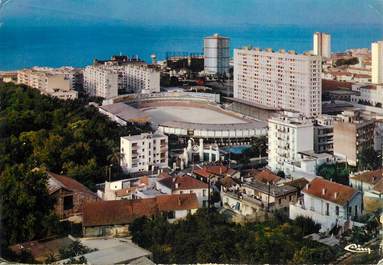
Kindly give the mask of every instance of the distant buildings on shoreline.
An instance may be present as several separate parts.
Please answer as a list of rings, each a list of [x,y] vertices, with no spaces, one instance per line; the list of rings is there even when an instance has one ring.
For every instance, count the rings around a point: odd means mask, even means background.
[[[84,91],[91,96],[101,97],[107,99],[115,97],[122,93],[149,93],[160,92],[160,71],[153,65],[149,65],[141,61],[130,59],[126,56],[114,56],[111,60],[103,61],[95,60],[94,64],[85,68],[84,73]]]
[[[82,70],[80,69],[69,67],[54,68],[42,67],[32,67],[34,68],[18,71],[17,76],[17,83],[22,84],[29,86],[38,90],[43,94],[65,100],[71,99],[72,100],[78,98],[78,93],[77,88],[82,85]]]
[[[313,34],[313,54],[317,56],[320,56],[324,58],[330,58],[331,56],[331,35],[327,33],[317,32]]]

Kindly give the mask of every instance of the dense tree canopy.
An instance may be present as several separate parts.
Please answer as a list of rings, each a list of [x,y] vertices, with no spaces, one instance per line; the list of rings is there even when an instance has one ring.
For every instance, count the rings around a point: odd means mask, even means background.
[[[46,187],[46,176],[42,171],[46,169],[56,173],[69,175],[91,188],[98,182],[103,182],[107,176],[107,165],[115,164],[113,172],[118,173],[118,164],[115,158],[121,136],[143,132],[150,130],[149,126],[119,126],[99,113],[95,107],[87,105],[86,100],[64,101],[41,95],[38,91],[25,87],[12,84],[0,84],[0,168],[1,222],[3,226],[1,230],[2,246],[45,236],[49,234],[54,227],[55,219],[52,212],[52,203],[49,198]]]
[[[361,152],[358,155],[358,166],[359,170],[374,170],[380,167],[382,163],[382,158],[379,152],[375,151],[374,148],[363,148]]]
[[[323,164],[317,168],[317,175],[322,177],[328,180],[332,180],[338,183],[345,184],[343,185],[347,185],[349,184],[349,180],[348,175],[349,177],[349,171],[348,166],[344,163],[337,163],[333,164]]]
[[[149,131],[149,125],[138,127],[133,125],[124,127],[118,125],[99,113],[93,106],[85,105],[86,102],[78,101],[63,101],[41,95],[35,90],[10,84],[2,84],[0,88],[0,154],[0,171],[6,167],[23,163],[29,168],[40,167],[46,168],[54,172],[66,174],[91,187],[97,182],[104,181],[107,175],[106,166],[116,164],[115,157],[115,151],[119,146],[119,137]]]
[[[153,252],[154,261],[158,263],[241,263],[250,264],[269,263],[298,264],[295,262],[306,263],[312,263],[316,262],[325,263],[335,257],[333,251],[328,247],[303,238],[306,235],[318,231],[319,227],[311,219],[301,218],[295,221],[286,221],[282,222],[274,220],[263,223],[252,223],[241,225],[226,222],[223,216],[215,212],[209,213],[205,210],[200,210],[196,215],[188,216],[186,220],[171,224],[169,224],[164,217],[136,219],[130,227],[134,242]]]

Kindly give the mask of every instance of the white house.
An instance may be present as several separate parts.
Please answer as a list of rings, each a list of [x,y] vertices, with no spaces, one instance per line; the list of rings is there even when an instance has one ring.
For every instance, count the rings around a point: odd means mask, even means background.
[[[303,195],[303,199],[294,205],[290,205],[290,219],[294,219],[299,216],[303,216],[312,218],[317,223],[321,224],[323,231],[329,231],[336,225],[344,225],[346,221],[352,220],[362,214],[362,194],[354,188],[317,177],[311,183],[307,184],[306,188],[302,191]]]
[[[383,197],[383,170],[381,169],[377,169],[379,170],[361,172],[350,176],[350,182],[351,186],[363,192],[365,197],[369,197],[377,199],[382,199]]]
[[[141,194],[146,194],[155,188],[156,177],[141,176],[143,177],[132,178],[115,181],[110,182],[105,180],[105,183],[96,185],[98,186],[97,194],[100,199],[108,201],[111,200],[133,199],[142,198],[145,196],[138,196]],[[155,193],[151,192],[152,196],[149,197],[155,197]]]
[[[208,207],[208,184],[189,176],[177,176],[175,177],[167,177],[160,179],[156,183],[156,189],[162,193],[169,194],[196,194],[198,201],[200,207]]]

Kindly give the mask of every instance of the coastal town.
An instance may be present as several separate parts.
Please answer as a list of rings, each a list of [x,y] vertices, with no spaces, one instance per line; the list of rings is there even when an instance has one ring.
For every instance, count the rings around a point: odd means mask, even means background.
[[[232,230],[240,226],[265,225],[282,220],[280,226],[288,225],[305,229],[297,241],[307,242],[311,252],[271,261],[294,264],[310,262],[345,264],[379,261],[381,252],[383,188],[383,41],[372,42],[370,48],[358,48],[333,53],[331,34],[316,31],[312,37],[312,50],[299,54],[295,50],[275,49],[264,47],[231,47],[230,37],[214,34],[201,40],[202,54],[170,54],[162,61],[153,53],[149,63],[136,56],[113,55],[109,58],[98,58],[84,68],[66,66],[55,68],[38,66],[14,71],[0,72],[0,111],[8,111],[0,129],[6,156],[0,160],[0,170],[9,176],[0,182],[2,191],[11,194],[19,182],[10,179],[12,174],[27,174],[25,181],[40,176],[52,206],[41,200],[37,208],[51,207],[56,222],[66,227],[59,232],[33,233],[23,237],[17,232],[6,234],[9,261],[64,264],[77,263],[102,264],[129,264],[180,263],[181,259],[165,259],[166,253],[174,252],[170,242],[155,245],[148,243],[154,236],[167,238],[160,231],[180,231],[183,224],[190,227],[214,218],[217,226],[229,225]],[[262,263],[267,259],[245,259],[239,249],[238,256],[225,259],[220,256],[214,260],[199,258],[198,262],[227,263],[231,262]],[[2,210],[8,210],[5,228],[12,227],[11,220],[30,222],[11,211],[12,207],[28,209],[26,202],[11,202]],[[21,106],[12,94],[23,95],[23,103],[32,112],[40,109],[50,113],[40,117],[16,115]],[[370,253],[356,254],[344,249],[352,243],[370,249]],[[26,164],[22,169],[10,169],[11,161]],[[64,141],[74,141],[70,149]],[[18,156],[25,151],[30,157]],[[111,142],[107,150],[104,140]]]

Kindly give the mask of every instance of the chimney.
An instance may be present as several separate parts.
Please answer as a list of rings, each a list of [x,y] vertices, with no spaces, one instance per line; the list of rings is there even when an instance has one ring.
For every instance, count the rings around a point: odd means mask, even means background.
[[[322,188],[322,195],[325,195],[326,193],[326,189],[324,188]]]
[[[337,199],[339,195],[339,192],[335,192],[334,195],[334,199]]]
[[[176,177],[173,177],[172,182],[173,180],[173,184],[176,180]]]
[[[178,189],[179,187],[179,183],[175,183],[175,189]]]
[[[306,185],[306,189],[309,189],[310,188],[310,184],[308,182]]]
[[[178,199],[178,206],[181,206],[182,202],[181,204],[181,200],[179,196]]]

